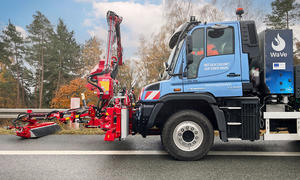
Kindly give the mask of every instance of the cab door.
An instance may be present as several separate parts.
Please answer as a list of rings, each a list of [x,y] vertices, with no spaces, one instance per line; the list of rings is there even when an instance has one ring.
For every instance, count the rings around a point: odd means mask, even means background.
[[[238,34],[238,28],[237,24],[225,24],[223,25],[213,25],[201,28],[196,28],[191,32],[192,40],[192,44],[193,51],[191,52],[193,57],[192,63],[186,66],[186,77],[183,78],[184,90],[186,92],[208,92],[212,94],[216,97],[235,96],[242,96],[241,68],[240,61],[240,54]]]

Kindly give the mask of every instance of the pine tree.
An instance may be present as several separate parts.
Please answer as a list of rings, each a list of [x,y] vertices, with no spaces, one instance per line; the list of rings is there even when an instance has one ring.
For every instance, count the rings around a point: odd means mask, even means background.
[[[13,89],[17,88],[15,86],[16,81],[10,70],[9,71],[8,66],[1,63],[0,64],[0,108],[12,108],[16,107],[16,91]]]
[[[300,15],[300,4],[298,3],[294,0],[276,0],[271,3],[272,9],[272,13],[267,15],[266,18],[266,25],[272,28],[277,29],[282,29],[287,28],[287,29],[297,21],[299,21]]]
[[[9,46],[5,43],[4,43],[2,39],[0,37],[0,63],[5,65],[9,65],[11,64],[10,61],[9,56],[11,55],[9,51],[7,50],[7,46]]]
[[[21,98],[20,94],[22,95],[23,105],[24,103],[24,99],[25,93],[23,86],[24,87],[23,81],[24,82],[22,74],[23,69],[25,68],[23,63],[24,49],[24,40],[20,32],[17,31],[15,26],[9,21],[9,23],[7,27],[2,31],[3,35],[2,34],[1,38],[3,41],[3,46],[6,47],[6,51],[7,51],[6,55],[10,58],[12,62],[8,66],[10,69],[16,80],[15,82],[16,84],[16,107],[20,107],[21,105]]]
[[[34,84],[36,97],[36,107],[41,108],[43,104],[44,83],[45,79],[45,67],[47,67],[46,63],[49,58],[49,46],[51,41],[51,37],[53,34],[53,28],[50,22],[41,12],[37,11],[35,15],[33,15],[33,21],[29,26],[28,24],[27,29],[29,33],[28,37],[30,41],[28,50],[28,60],[33,67],[34,67],[36,72],[35,73],[36,83]]]
[[[74,31],[68,31],[67,27],[64,23],[62,19],[59,19],[59,22],[56,28],[56,32],[51,36],[50,52],[50,56],[51,56],[49,60],[48,65],[45,70],[46,75],[47,73],[45,86],[48,91],[45,95],[46,99],[45,98],[45,103],[49,104],[52,98],[59,90],[60,86],[72,80],[80,75],[80,70],[82,69],[82,65],[80,59],[80,47],[77,43],[74,37]]]

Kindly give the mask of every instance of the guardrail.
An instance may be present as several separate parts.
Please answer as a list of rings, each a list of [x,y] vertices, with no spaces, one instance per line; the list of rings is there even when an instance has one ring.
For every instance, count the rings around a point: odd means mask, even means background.
[[[62,111],[68,110],[66,109],[32,109],[30,108],[14,109],[0,108],[0,119],[10,119],[17,118],[18,114],[20,113],[24,113],[24,112],[26,113],[28,109],[32,110],[32,112],[43,113],[48,113],[55,110]]]

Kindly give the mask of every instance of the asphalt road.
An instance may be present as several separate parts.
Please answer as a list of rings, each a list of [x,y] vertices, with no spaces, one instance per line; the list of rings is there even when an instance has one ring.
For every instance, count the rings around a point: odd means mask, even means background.
[[[113,151],[130,151],[154,151],[163,152],[159,137],[150,137],[145,139],[138,136],[130,137],[121,142],[107,142],[103,141],[103,136],[79,135],[53,135],[37,139],[21,139],[15,136],[9,135],[0,135],[0,180],[11,179],[118,179],[192,179],[294,179],[300,179],[300,156],[277,156],[275,152],[287,153],[300,152],[300,142],[292,141],[273,141],[265,142],[261,141],[251,142],[238,141],[227,143],[223,143],[216,137],[215,143],[210,155],[206,156],[203,160],[190,162],[176,161],[167,155],[114,155],[113,153],[108,155],[88,155],[83,152],[90,151],[94,152]],[[70,155],[45,155],[41,154],[29,155],[8,155],[4,153],[13,151],[20,152],[65,152],[70,151],[81,152],[84,154]],[[257,156],[260,152],[269,153],[269,156]],[[229,155],[219,155],[223,152]],[[244,152],[244,155],[239,155],[239,152]]]

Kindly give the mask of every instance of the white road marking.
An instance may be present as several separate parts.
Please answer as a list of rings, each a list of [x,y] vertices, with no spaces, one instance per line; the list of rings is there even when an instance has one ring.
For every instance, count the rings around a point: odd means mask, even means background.
[[[15,151],[11,150],[13,151],[0,151],[0,155],[166,155],[168,154],[164,151],[147,150],[143,151],[139,150],[135,151],[129,150],[125,151],[68,151],[64,150],[56,151],[49,151],[45,150],[33,151],[30,150],[26,151]],[[300,152],[266,152],[258,151],[260,152],[250,151],[211,151],[207,154],[209,155],[218,156],[279,156],[292,157],[296,157],[300,156]]]
[[[227,156],[292,156],[292,157],[296,156],[300,156],[300,152],[272,152],[254,151],[211,151],[207,154],[210,155]]]
[[[30,151],[0,151],[0,155],[166,155],[168,154],[164,151],[155,151],[151,150],[145,151],[134,151],[130,150],[118,151],[80,151],[67,151],[63,150],[57,151],[46,151],[40,150],[42,151],[34,151],[28,150]]]

